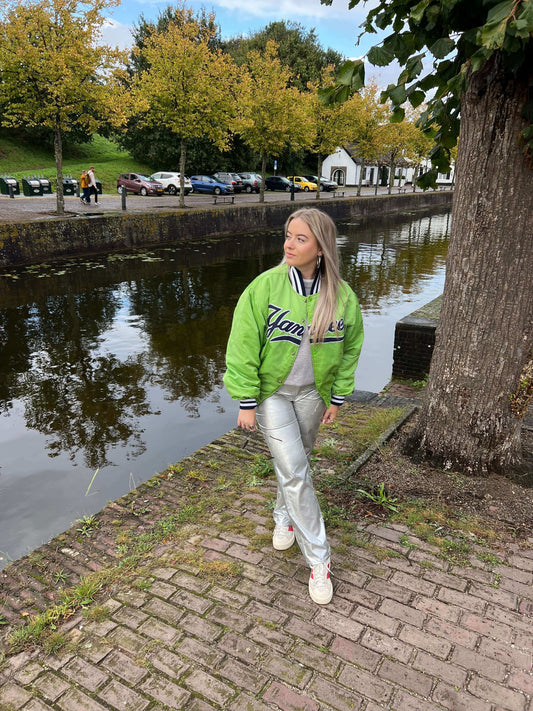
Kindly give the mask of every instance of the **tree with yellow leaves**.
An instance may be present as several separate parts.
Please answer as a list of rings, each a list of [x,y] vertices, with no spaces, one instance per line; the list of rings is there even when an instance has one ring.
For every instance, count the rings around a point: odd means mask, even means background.
[[[320,199],[320,179],[322,172],[322,165],[324,157],[334,152],[336,148],[343,145],[352,140],[353,128],[361,119],[360,115],[362,108],[361,97],[356,94],[351,97],[343,104],[325,104],[320,98],[319,87],[333,86],[335,82],[334,67],[330,66],[323,71],[320,81],[315,84],[308,84],[310,95],[310,106],[313,135],[312,149],[317,155],[317,176],[319,180],[317,186],[316,198]]]
[[[106,8],[118,4],[115,0],[30,0],[3,6],[0,16],[0,89],[1,123],[5,126],[44,126],[53,130],[57,185],[57,214],[64,215],[62,136],[77,126],[92,135],[103,121],[118,124],[124,121],[123,104],[124,92],[120,89],[116,76],[124,57],[119,50],[99,43]]]
[[[282,64],[278,56],[276,42],[268,41],[264,52],[252,51],[247,54],[247,63],[241,67],[244,91],[242,97],[243,116],[239,132],[246,143],[261,156],[262,168],[262,180],[259,200],[264,203],[264,190],[267,156],[277,156],[287,145],[296,150],[310,147],[313,137],[310,103],[310,94],[302,94],[296,87],[290,86],[291,70]]]
[[[135,108],[140,121],[148,125],[161,125],[180,139],[180,206],[184,206],[184,183],[187,139],[206,137],[222,150],[229,148],[232,133],[237,127],[240,90],[239,83],[239,72],[231,57],[212,47],[216,26],[214,22],[202,23],[197,20],[191,10],[182,5],[166,28],[147,37],[142,49],[137,48],[140,58],[139,65],[146,67],[133,79],[132,88]]]

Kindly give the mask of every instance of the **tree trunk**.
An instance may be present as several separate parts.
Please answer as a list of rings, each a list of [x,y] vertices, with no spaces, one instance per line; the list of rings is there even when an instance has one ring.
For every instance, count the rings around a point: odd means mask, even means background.
[[[57,181],[56,194],[56,211],[58,215],[65,215],[64,206],[63,174],[62,166],[63,162],[62,155],[62,138],[60,124],[57,122],[54,131],[54,149],[56,169],[56,177]]]
[[[357,196],[360,197],[364,170],[365,168],[365,162],[364,157],[361,161],[357,191]]]
[[[320,199],[320,183],[322,168],[323,161],[322,156],[323,155],[319,154],[317,164],[317,174],[318,182],[317,186],[316,199]]]
[[[185,193],[184,189],[185,181],[186,149],[186,142],[184,138],[181,138],[180,145],[180,185],[179,208],[185,208]]]
[[[266,167],[267,157],[265,153],[262,156],[261,170],[262,178],[259,197],[259,202],[264,203],[265,182],[266,174]]]
[[[478,72],[470,75],[467,90],[461,102],[461,134],[457,164],[457,181],[453,199],[452,223],[443,300],[428,384],[414,435],[410,443],[424,456],[445,467],[485,476],[492,472],[506,472],[521,465],[521,413],[514,414],[511,406],[519,390],[520,376],[530,357],[533,337],[533,214],[530,207],[533,190],[533,171],[528,167],[519,143],[519,133],[525,125],[521,115],[532,73],[532,64],[526,65],[528,76],[513,78],[505,75],[499,55],[495,54]]]
[[[388,185],[388,194],[390,195],[392,191],[392,189],[394,182],[394,176],[395,166],[394,161],[391,160],[389,168],[390,168],[389,180]]]

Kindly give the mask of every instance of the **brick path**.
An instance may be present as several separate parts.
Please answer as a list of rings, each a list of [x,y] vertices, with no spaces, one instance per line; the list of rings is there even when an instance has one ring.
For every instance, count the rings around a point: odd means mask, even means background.
[[[62,625],[72,648],[48,656],[40,647],[0,660],[0,710],[5,711],[162,711],[166,709],[253,711],[279,710],[286,711],[533,711],[533,549],[510,543],[497,554],[504,564],[492,559],[490,566],[472,555],[471,567],[459,567],[440,558],[437,549],[414,537],[405,526],[368,522],[353,526],[351,539],[338,531],[332,536],[335,595],[330,606],[314,606],[307,594],[308,571],[298,551],[276,552],[266,543],[273,527],[264,501],[275,493],[271,478],[257,486],[244,487],[230,508],[214,515],[208,525],[190,527],[179,541],[160,542],[132,585],[115,581],[100,598],[101,619],[91,621],[78,613]],[[1,610],[11,629],[23,621],[25,612],[43,609],[59,597],[49,577],[60,565],[74,585],[84,573],[117,563],[117,531],[139,535],[170,510],[181,511],[191,500],[183,477],[158,476],[100,512],[98,532],[85,542],[74,528],[0,573]],[[263,446],[258,436],[246,441],[235,430],[184,461],[186,474],[207,492],[218,484],[221,468],[212,473],[213,460],[228,470],[247,465]],[[239,566],[231,577],[212,577],[208,565],[221,562]],[[231,531],[238,522],[252,523],[253,536]],[[265,539],[260,547],[252,538],[257,535]]]

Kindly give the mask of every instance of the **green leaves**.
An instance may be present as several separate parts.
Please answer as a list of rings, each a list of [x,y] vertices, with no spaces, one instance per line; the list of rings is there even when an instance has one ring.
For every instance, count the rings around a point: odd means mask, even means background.
[[[495,6],[489,11],[486,24],[481,29],[478,36],[478,42],[482,45],[490,49],[497,49],[503,46],[508,22],[514,6],[514,0],[506,0]]]
[[[363,60],[347,60],[340,68],[337,77],[337,81],[335,85],[331,87],[322,88],[318,90],[319,99],[326,105],[334,103],[343,103],[348,100],[351,94],[357,92],[364,86],[365,76],[365,72]]]
[[[433,56],[437,59],[443,59],[454,50],[455,46],[455,42],[451,38],[443,37],[438,40],[429,47],[429,50]]]
[[[374,46],[368,51],[367,57],[370,63],[376,66],[386,66],[391,63],[394,58],[394,54],[392,50],[385,46]]]

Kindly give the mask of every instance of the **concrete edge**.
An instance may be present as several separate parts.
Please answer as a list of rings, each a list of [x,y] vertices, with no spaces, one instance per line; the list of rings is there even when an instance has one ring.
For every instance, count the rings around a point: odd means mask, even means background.
[[[374,442],[350,465],[345,470],[341,478],[342,481],[345,481],[356,474],[371,458],[381,447],[389,441],[392,437],[411,417],[420,406],[414,403],[407,406],[407,410],[405,414],[397,420]]]

